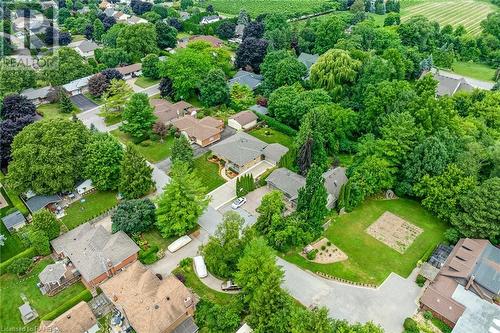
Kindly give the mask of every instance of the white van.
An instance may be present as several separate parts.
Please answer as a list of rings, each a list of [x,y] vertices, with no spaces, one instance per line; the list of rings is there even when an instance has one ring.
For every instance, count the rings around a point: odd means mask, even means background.
[[[175,252],[184,246],[190,243],[193,240],[187,235],[186,235],[179,238],[173,242],[167,247],[168,251],[172,252],[173,253]]]
[[[204,260],[202,256],[195,256],[193,259],[194,267],[195,271],[199,278],[204,278],[208,275],[206,266]]]

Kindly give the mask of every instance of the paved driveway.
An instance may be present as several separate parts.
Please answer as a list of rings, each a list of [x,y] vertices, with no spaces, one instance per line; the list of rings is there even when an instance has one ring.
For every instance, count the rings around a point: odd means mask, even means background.
[[[242,207],[239,208],[235,210],[231,207],[232,202],[229,202],[218,209],[218,211],[222,214],[223,214],[229,211],[234,211],[244,218],[244,226],[247,227],[251,226],[255,223],[257,219],[256,216],[255,216],[251,214]]]
[[[260,206],[262,199],[263,195],[264,196],[272,190],[267,187],[268,186],[263,186],[249,193],[245,196],[247,200],[247,201],[242,207],[245,211],[252,215],[256,217],[259,215],[256,211],[256,209]]]
[[[95,108],[99,106],[91,100],[86,97],[82,94],[77,94],[79,95],[71,96],[70,98],[73,103],[81,110],[83,111],[87,111]]]
[[[217,188],[208,194],[212,197],[210,204],[213,208],[218,209],[235,198],[236,198],[236,177]],[[266,161],[262,161],[240,175],[243,175],[251,173],[255,179],[270,168],[274,167],[274,165]]]
[[[402,323],[406,317],[411,317],[417,310],[417,300],[420,296],[421,290],[414,281],[418,271],[416,268],[406,280],[392,272],[379,288],[375,289],[354,286],[325,279],[303,270],[278,257],[277,263],[285,269],[285,279],[283,286],[295,298],[307,306],[325,306],[329,311],[330,317],[347,320],[351,322],[366,322],[371,321],[382,326],[387,333],[400,333],[403,329]]]

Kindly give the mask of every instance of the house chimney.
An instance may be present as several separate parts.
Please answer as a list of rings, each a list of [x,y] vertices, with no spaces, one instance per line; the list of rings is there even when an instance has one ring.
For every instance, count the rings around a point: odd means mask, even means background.
[[[184,299],[184,304],[186,308],[190,307],[193,303],[193,302],[191,297],[188,297]]]

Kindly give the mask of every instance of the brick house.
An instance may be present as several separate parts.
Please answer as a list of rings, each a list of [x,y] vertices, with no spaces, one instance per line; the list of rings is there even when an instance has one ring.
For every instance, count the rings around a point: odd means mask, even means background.
[[[57,257],[61,259],[68,258],[70,262],[78,271],[82,277],[82,281],[87,288],[92,289],[118,272],[123,268],[137,260],[139,248],[124,232],[120,231],[112,234],[101,226],[96,226],[89,223],[85,223],[51,241],[51,244]]]

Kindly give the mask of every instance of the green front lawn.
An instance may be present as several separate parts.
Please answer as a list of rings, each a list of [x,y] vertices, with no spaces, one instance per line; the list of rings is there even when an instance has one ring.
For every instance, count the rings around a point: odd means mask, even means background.
[[[144,89],[159,83],[160,81],[160,79],[154,79],[142,76],[137,78],[134,84]]]
[[[18,308],[23,304],[20,294],[23,293],[28,299],[32,307],[38,312],[39,318],[61,305],[84,290],[86,289],[81,282],[75,283],[54,296],[50,297],[42,294],[37,287],[38,275],[47,265],[53,263],[52,259],[46,258],[36,264],[32,271],[25,277],[19,278],[15,275],[8,273],[0,276],[0,298],[2,301],[0,308],[0,332],[15,331],[34,331],[41,321],[38,319],[30,323],[26,327],[22,322]]]
[[[452,71],[458,74],[485,81],[494,81],[496,70],[486,65],[470,62],[455,62],[452,66]]]
[[[317,264],[308,261],[298,254],[298,250],[287,253],[283,258],[313,272],[319,271],[347,280],[380,285],[392,271],[406,278],[415,267],[418,261],[430,250],[443,241],[443,234],[447,226],[422,207],[418,202],[406,199],[390,200],[371,200],[365,201],[360,207],[349,213],[335,218],[325,235],[331,242],[345,252],[349,258],[345,261],[332,264]],[[365,230],[382,215],[387,210],[424,230],[415,240],[405,253],[401,254],[369,235]]]
[[[194,170],[200,178],[202,183],[206,190],[205,194],[210,192],[216,188],[220,186],[226,182],[219,174],[219,166],[216,164],[208,161],[208,157],[212,156],[211,152],[207,152],[194,160]]]
[[[12,235],[0,220],[0,234],[5,235],[4,245],[0,249],[0,262],[5,261],[26,249],[19,237],[15,234]],[[0,194],[7,200],[8,206],[0,209],[0,219],[16,210],[13,206],[6,193],[2,187],[0,187]]]
[[[4,180],[6,176],[1,172],[0,173],[0,182],[2,183],[4,192],[6,194],[7,198],[6,198],[11,204],[15,206],[15,208],[19,210],[23,215],[28,216],[29,212],[27,208],[18,195],[11,191],[6,187],[5,182]]]
[[[200,298],[213,302],[220,305],[227,305],[235,298],[239,296],[236,294],[230,294],[216,291],[206,286],[197,276],[193,268],[192,259],[190,263],[184,267],[178,267],[173,271],[174,275],[182,275],[185,279],[185,285],[189,288],[193,290]]]
[[[257,128],[259,129],[252,130],[249,134],[267,143],[278,143],[290,149],[294,148],[294,138],[291,137],[285,134],[275,130],[271,128]]]
[[[164,238],[156,227],[155,225],[148,230],[142,233],[142,237],[147,241],[149,246],[153,246],[155,245],[159,247],[161,249],[166,250],[168,245],[169,245],[178,238],[176,237],[171,237],[166,239]]]
[[[136,148],[138,152],[142,155],[149,161],[153,163],[159,162],[165,159],[171,155],[171,151],[173,143],[173,136],[166,137],[163,142],[159,141],[155,141],[147,140],[142,142],[138,144],[134,144],[131,137],[128,134],[124,133],[118,129],[109,132],[113,135],[119,139],[122,143],[127,144],[131,144]]]
[[[65,210],[66,215],[60,221],[70,230],[103,213],[115,206],[118,202],[116,196],[116,192],[102,192],[96,191],[83,197],[84,201],[80,200],[73,203],[68,207]]]
[[[73,115],[70,113],[64,113],[60,111],[60,104],[58,103],[50,103],[48,104],[43,104],[37,107],[37,112],[41,115],[46,119],[63,118],[67,119],[71,117]],[[74,105],[73,110],[74,113],[78,113],[80,110],[75,106]]]

